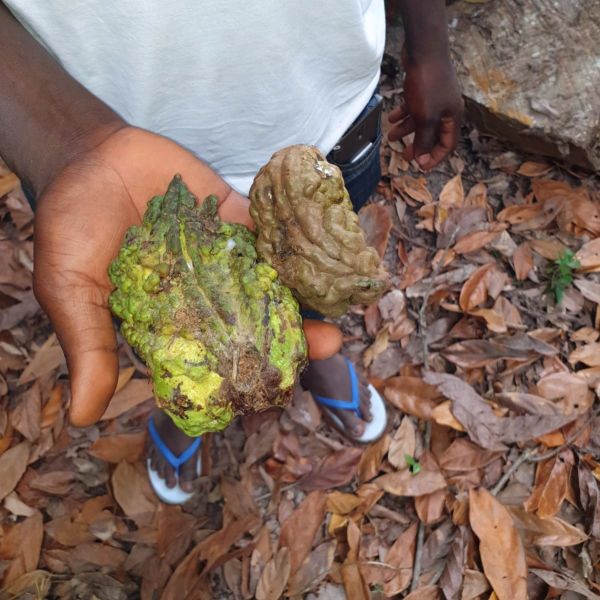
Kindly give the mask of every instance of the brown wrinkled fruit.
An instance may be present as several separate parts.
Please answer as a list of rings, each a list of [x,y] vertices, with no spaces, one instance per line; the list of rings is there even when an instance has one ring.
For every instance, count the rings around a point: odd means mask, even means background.
[[[258,235],[256,247],[260,257],[275,268],[284,284],[290,287],[302,305],[330,317],[340,316],[346,312],[350,305],[373,303],[389,288],[388,276],[375,249],[367,246],[365,237],[351,203],[339,167],[328,163],[316,147],[296,144],[276,152],[268,163],[257,174],[250,191],[250,213],[257,227]]]

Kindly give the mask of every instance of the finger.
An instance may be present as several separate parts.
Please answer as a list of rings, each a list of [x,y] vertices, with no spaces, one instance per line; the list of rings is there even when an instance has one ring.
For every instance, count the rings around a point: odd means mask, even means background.
[[[232,191],[227,196],[220,204],[218,210],[220,218],[224,221],[234,223],[239,223],[244,225],[254,231],[255,226],[249,212],[250,202],[248,198],[236,192]]]
[[[324,360],[330,358],[339,352],[341,348],[343,340],[342,334],[339,328],[335,325],[314,319],[303,319],[303,325],[304,333],[307,341],[308,349],[308,356],[310,360]]]
[[[457,121],[451,117],[443,117],[440,122],[439,141],[431,151],[430,160],[421,167],[427,170],[432,169],[445,159],[452,151],[456,146],[458,141],[459,127]]]
[[[409,134],[415,132],[415,123],[413,117],[408,117],[402,122],[391,129],[388,134],[388,141],[395,141],[400,140]]]
[[[87,282],[79,276],[69,274],[42,280],[38,277],[34,278],[36,295],[42,307],[48,315],[65,354],[71,382],[71,401],[69,415],[73,425],[79,427],[89,426],[97,421],[103,414],[115,390],[118,374],[117,343],[110,312],[107,306],[108,291],[103,291],[93,282]],[[43,269],[36,271],[44,273]]]
[[[421,124],[417,124],[413,146],[413,151],[415,159],[420,166],[426,165],[431,159],[431,153],[436,143],[437,133],[436,121],[427,121]]]
[[[406,119],[409,115],[406,105],[404,101],[388,115],[388,119],[390,123],[395,123],[402,120]]]

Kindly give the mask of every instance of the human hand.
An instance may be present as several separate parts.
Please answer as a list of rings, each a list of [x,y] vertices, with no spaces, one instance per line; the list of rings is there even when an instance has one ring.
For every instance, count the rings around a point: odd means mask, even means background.
[[[443,54],[410,60],[405,48],[401,54],[405,72],[403,104],[389,114],[389,121],[394,124],[388,135],[389,141],[396,141],[413,132],[415,133],[414,142],[405,150],[404,157],[408,160],[415,159],[421,168],[429,171],[447,157],[457,144],[463,108],[463,104],[454,69],[448,56]]]
[[[220,200],[219,215],[225,220],[252,226],[247,199],[231,190],[224,181],[193,155],[170,140],[136,128],[125,127],[112,134],[96,148],[71,160],[46,188],[39,201],[35,216],[34,289],[40,304],[50,318],[66,356],[71,382],[70,419],[75,426],[89,426],[101,417],[114,391],[118,375],[117,345],[108,300],[112,287],[107,274],[109,264],[118,253],[126,230],[132,225],[140,222],[149,199],[164,192],[175,173],[180,173],[192,191],[201,199],[213,192]]]
[[[71,382],[70,420],[74,426],[86,426],[94,423],[102,416],[114,392],[118,375],[117,343],[108,301],[112,286],[107,274],[110,263],[118,253],[126,230],[132,225],[140,223],[149,199],[164,192],[175,173],[180,173],[192,192],[201,200],[213,192],[219,199],[219,215],[225,221],[241,223],[253,229],[247,198],[235,192],[215,173],[193,155],[170,140],[137,128],[125,127],[112,134],[96,148],[72,160],[48,186],[39,201],[35,217],[34,288],[36,296],[51,320],[66,356]],[[333,325],[306,320],[305,329],[310,355],[316,358],[328,357],[338,351],[341,344],[341,333]]]

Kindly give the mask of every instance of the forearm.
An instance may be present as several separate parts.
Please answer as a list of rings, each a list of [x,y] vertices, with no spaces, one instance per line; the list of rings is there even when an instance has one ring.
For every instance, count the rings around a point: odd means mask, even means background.
[[[448,27],[444,0],[395,0],[402,17],[405,33],[405,42],[406,57],[410,63],[425,58],[445,58],[449,57]]]
[[[2,44],[0,59],[0,153],[7,163],[38,196],[58,172],[76,155],[92,148],[125,124],[118,115],[71,77],[13,17],[0,1],[0,37]]]

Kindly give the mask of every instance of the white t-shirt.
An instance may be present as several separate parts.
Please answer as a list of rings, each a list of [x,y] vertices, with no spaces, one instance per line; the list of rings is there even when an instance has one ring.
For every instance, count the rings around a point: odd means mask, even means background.
[[[52,52],[70,74],[132,124],[167,136],[193,151],[216,170],[237,190],[246,194],[257,170],[277,149],[295,143],[314,143],[326,154],[367,103],[377,85],[385,38],[384,0],[134,0],[4,0],[16,17]]]

